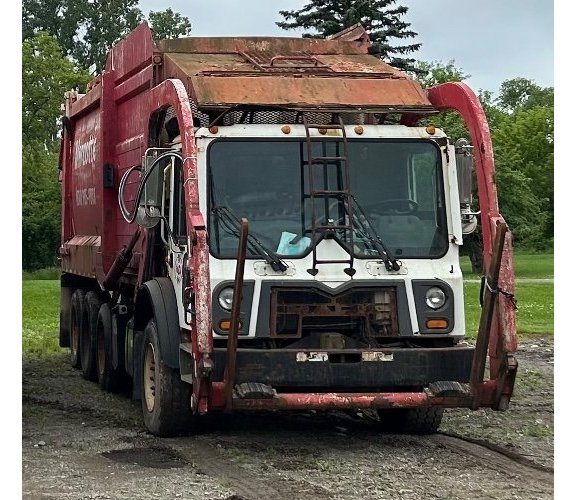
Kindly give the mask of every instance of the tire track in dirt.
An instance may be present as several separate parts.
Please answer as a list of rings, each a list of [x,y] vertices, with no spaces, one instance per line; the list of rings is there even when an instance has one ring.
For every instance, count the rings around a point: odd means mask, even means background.
[[[499,446],[487,441],[474,439],[446,433],[438,433],[430,436],[429,439],[435,442],[446,446],[459,453],[475,457],[485,466],[490,466],[498,470],[505,470],[511,473],[529,477],[533,481],[535,480],[552,486],[554,482],[554,469],[541,465],[526,458],[512,451],[506,450]]]
[[[290,482],[282,478],[259,477],[240,465],[235,463],[218,450],[215,442],[199,438],[189,437],[163,439],[162,443],[169,446],[184,457],[199,471],[218,480],[227,487],[236,491],[235,500],[285,500],[289,498],[296,498],[300,500],[329,499],[334,497],[327,489],[304,481]]]

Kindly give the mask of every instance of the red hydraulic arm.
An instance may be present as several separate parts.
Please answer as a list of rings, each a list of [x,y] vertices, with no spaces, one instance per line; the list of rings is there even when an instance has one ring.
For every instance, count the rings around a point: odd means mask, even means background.
[[[192,330],[191,335],[192,354],[194,362],[192,408],[200,413],[204,413],[208,410],[209,378],[212,368],[212,323],[211,298],[206,223],[199,207],[199,198],[196,153],[196,146],[194,137],[193,118],[188,95],[184,86],[180,80],[169,79],[164,81],[150,91],[150,108],[151,112],[162,107],[172,106],[177,116],[181,134],[187,228],[188,232],[188,246],[190,254],[187,265],[190,272],[191,280],[186,289],[185,306],[193,311],[191,323]]]
[[[427,96],[434,107],[440,111],[456,111],[461,115],[467,126],[473,144],[476,170],[484,252],[484,273],[488,274],[499,225],[506,224],[499,211],[495,175],[495,169],[492,145],[488,123],[481,104],[475,94],[466,84],[459,82],[452,82],[435,86],[427,90]],[[490,327],[484,331],[480,331],[477,346],[482,345],[482,335],[489,335],[488,352],[490,359],[490,380],[496,382],[492,399],[494,409],[505,409],[512,393],[516,369],[516,362],[512,355],[517,350],[516,321],[516,307],[512,298],[514,291],[514,276],[512,260],[512,248],[511,233],[505,232],[499,271],[497,292],[496,311]],[[479,368],[473,365],[473,372]]]

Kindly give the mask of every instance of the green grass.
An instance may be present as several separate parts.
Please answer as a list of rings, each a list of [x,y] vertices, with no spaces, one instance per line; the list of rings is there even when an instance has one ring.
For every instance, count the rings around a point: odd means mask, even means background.
[[[58,344],[59,340],[59,280],[30,280],[22,282],[22,354],[42,356],[63,352]]]
[[[541,254],[526,254],[519,252],[514,254],[514,270],[517,278],[527,278],[531,279],[548,278],[553,278],[554,268],[553,254],[549,253]],[[465,278],[474,278],[478,276],[472,272],[469,257],[461,257],[460,264]]]
[[[553,334],[554,326],[554,309],[553,305],[554,293],[554,283],[527,283],[519,281],[516,285],[516,295],[518,309],[517,314],[517,334]],[[466,335],[471,338],[476,338],[480,314],[479,295],[480,284],[468,282],[465,286]]]
[[[31,280],[58,280],[60,277],[61,269],[55,267],[47,268],[34,271],[22,271],[22,281]]]

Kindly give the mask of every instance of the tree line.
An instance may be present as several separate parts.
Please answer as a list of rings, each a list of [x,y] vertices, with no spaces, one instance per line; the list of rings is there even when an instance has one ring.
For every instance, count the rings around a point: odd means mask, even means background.
[[[93,76],[102,70],[109,48],[144,20],[148,21],[157,39],[172,38],[190,35],[193,26],[188,18],[170,9],[144,14],[137,0],[24,0],[22,6],[22,224],[23,269],[30,270],[53,266],[60,241],[60,189],[57,172],[61,105],[64,93],[73,88],[83,90]],[[514,233],[516,246],[540,250],[551,248],[553,236],[553,115],[554,88],[540,86],[525,77],[503,82],[497,95],[482,90],[479,95],[492,130],[501,210]],[[305,37],[326,37],[360,22],[367,30],[373,43],[372,52],[386,62],[409,73],[425,87],[448,81],[465,81],[469,77],[452,60],[447,63],[418,61],[411,55],[421,47],[416,34],[404,19],[408,9],[393,0],[311,0],[299,10],[278,12],[284,19],[276,25],[287,30],[303,27]],[[434,118],[434,125],[443,128],[453,140],[467,136],[466,128],[458,115],[447,113]]]

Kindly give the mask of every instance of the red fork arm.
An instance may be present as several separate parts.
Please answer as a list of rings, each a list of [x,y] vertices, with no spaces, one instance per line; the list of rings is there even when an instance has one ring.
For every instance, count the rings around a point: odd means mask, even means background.
[[[473,143],[476,169],[484,254],[484,273],[488,272],[496,240],[497,227],[506,223],[499,211],[495,175],[495,169],[492,144],[487,120],[481,104],[474,92],[463,82],[452,82],[435,86],[427,90],[428,97],[433,106],[440,111],[457,111],[465,121]],[[480,346],[483,350],[487,350],[490,357],[490,380],[498,380],[493,392],[493,409],[505,409],[512,393],[516,369],[516,362],[511,354],[517,350],[516,321],[515,305],[508,294],[498,293],[496,303],[496,313],[489,326],[489,340],[486,347]],[[498,280],[496,284],[500,290],[510,294],[514,293],[514,276],[512,260],[512,236],[507,231],[504,237]]]
[[[237,344],[240,316],[240,310],[242,302],[243,280],[249,224],[247,218],[242,218],[240,224],[240,234],[238,247],[233,300],[231,315],[231,322],[227,340],[227,361],[224,379],[225,410],[229,412],[233,407],[233,392],[236,372]]]

